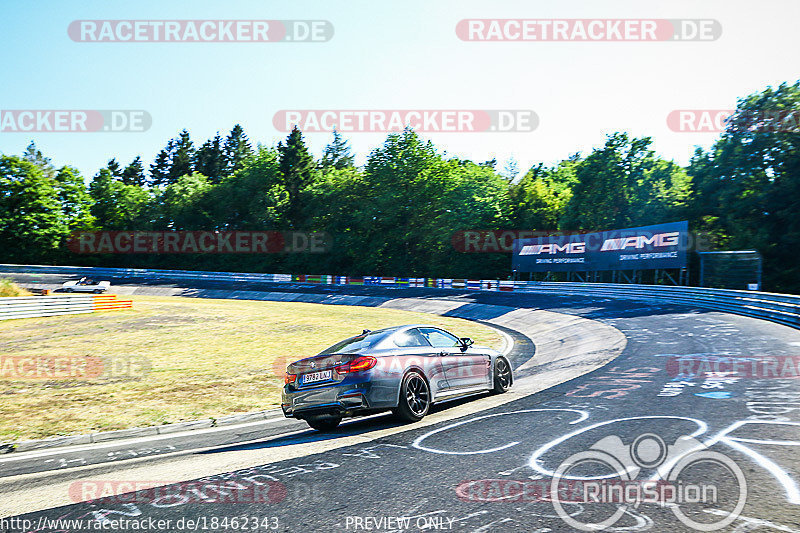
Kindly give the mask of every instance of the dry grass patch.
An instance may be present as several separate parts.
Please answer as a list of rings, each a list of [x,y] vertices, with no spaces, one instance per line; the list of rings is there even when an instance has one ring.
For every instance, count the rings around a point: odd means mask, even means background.
[[[32,293],[21,287],[12,281],[4,278],[0,278],[0,297],[16,297],[31,296]]]
[[[427,323],[444,327],[461,336],[470,336],[479,344],[499,347],[503,340],[495,330],[469,321],[390,309],[297,303],[134,296],[134,309],[93,314],[0,321],[0,353],[7,356],[58,357],[116,357],[118,361],[147,359],[152,368],[141,380],[121,380],[117,377],[79,381],[75,380],[27,381],[0,377],[0,441],[154,425],[270,408],[279,405],[285,361],[312,355],[339,340],[361,332],[362,328],[374,329],[408,323]]]

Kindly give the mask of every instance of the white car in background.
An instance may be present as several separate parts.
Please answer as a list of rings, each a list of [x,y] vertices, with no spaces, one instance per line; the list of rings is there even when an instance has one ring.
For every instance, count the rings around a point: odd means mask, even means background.
[[[70,281],[63,283],[62,288],[63,292],[81,292],[102,293],[110,288],[110,281],[97,281],[84,277],[77,281]]]

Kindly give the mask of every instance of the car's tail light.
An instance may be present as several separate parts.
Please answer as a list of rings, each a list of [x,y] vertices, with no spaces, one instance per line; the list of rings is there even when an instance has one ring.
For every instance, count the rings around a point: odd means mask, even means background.
[[[357,372],[367,370],[373,368],[377,363],[377,358],[370,356],[362,356],[364,357],[359,357],[350,362],[334,367],[337,373],[341,374]]]
[[[285,384],[294,383],[296,380],[297,376],[294,374],[285,373]]]

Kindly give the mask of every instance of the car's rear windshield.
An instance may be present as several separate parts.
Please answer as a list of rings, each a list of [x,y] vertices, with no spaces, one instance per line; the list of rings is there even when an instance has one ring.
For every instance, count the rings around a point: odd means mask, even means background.
[[[338,353],[355,352],[371,348],[379,343],[385,336],[386,330],[379,330],[360,335],[346,339],[320,352],[320,354],[329,354]]]

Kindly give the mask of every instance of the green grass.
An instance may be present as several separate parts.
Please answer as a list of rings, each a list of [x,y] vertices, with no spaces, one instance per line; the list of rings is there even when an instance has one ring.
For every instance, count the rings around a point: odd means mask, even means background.
[[[39,357],[108,357],[146,359],[152,367],[142,380],[127,380],[116,377],[76,380],[23,380],[0,377],[0,441],[4,441],[152,425],[252,411],[279,406],[285,363],[317,353],[339,340],[368,329],[411,323],[426,323],[442,326],[461,336],[470,336],[479,344],[499,347],[503,340],[495,330],[466,320],[389,309],[296,303],[134,296],[134,309],[79,315],[0,321],[0,357],[32,356]]]
[[[0,297],[13,297],[30,296],[33,294],[28,291],[20,287],[15,283],[8,279],[2,278],[0,281]]]

